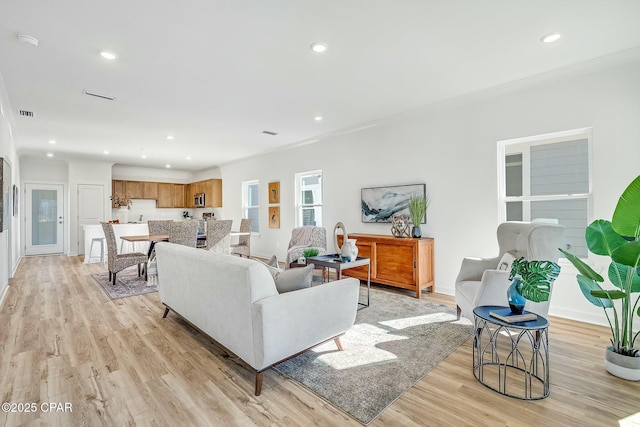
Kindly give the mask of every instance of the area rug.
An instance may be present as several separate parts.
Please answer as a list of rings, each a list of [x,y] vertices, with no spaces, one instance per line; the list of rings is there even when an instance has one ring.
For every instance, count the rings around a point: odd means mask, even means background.
[[[456,321],[455,309],[419,300],[408,295],[371,288],[371,306],[358,311],[355,324],[341,339],[345,351],[338,351],[333,340],[276,366],[276,370],[297,381],[335,406],[346,412],[365,425],[375,419],[379,414],[472,335],[473,328],[470,321],[463,319]],[[365,298],[361,291],[361,302]]]
[[[149,293],[153,292],[157,292],[157,285],[152,285],[144,280],[144,274],[138,278],[137,270],[137,266],[133,266],[121,271],[116,274],[116,283],[114,286],[110,280],[108,272],[92,274],[93,279],[99,284],[104,291],[112,300],[122,298]]]

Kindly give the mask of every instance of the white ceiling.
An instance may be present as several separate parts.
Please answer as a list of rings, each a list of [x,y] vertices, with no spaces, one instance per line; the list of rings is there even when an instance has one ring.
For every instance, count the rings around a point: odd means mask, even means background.
[[[14,117],[12,129],[18,154],[33,156],[53,152],[56,158],[79,157],[133,166],[164,167],[196,171],[290,144],[304,142],[423,106],[640,46],[640,0],[325,0],[182,0],[78,0],[72,1],[0,0],[0,68]],[[542,34],[558,31],[563,37],[553,45],[540,43]],[[18,32],[40,39],[38,48],[17,41]],[[330,49],[320,56],[309,49],[311,42],[324,41]],[[101,49],[117,52],[119,59],[110,62],[97,55]],[[83,95],[84,90],[116,97],[114,102]],[[34,118],[19,117],[18,110],[34,111]],[[263,134],[264,130],[279,132],[275,137]],[[317,114],[325,118],[320,123],[313,120]]]

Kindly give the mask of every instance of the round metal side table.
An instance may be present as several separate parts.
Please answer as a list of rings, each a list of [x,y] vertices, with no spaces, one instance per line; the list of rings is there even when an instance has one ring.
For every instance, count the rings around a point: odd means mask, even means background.
[[[474,309],[475,335],[473,349],[473,373],[480,383],[493,390],[504,395],[525,400],[536,400],[546,398],[550,391],[549,382],[548,323],[546,318],[538,315],[536,320],[512,323],[508,323],[490,315],[491,312],[506,315],[511,312],[507,306],[481,306]]]

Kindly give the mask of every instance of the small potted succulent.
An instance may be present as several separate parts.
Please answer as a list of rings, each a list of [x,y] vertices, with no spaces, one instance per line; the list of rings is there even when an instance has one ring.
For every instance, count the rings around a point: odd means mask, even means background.
[[[309,249],[304,249],[302,254],[303,255],[298,258],[298,263],[301,264],[305,264],[307,259],[311,257],[317,256],[319,254],[319,250],[316,248],[307,248]]]

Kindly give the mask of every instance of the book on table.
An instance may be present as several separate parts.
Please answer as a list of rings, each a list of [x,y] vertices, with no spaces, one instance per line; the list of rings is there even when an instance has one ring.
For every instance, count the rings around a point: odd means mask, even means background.
[[[504,311],[490,311],[489,315],[502,321],[508,323],[515,323],[535,320],[537,319],[537,315],[533,313],[514,314],[509,310]]]

